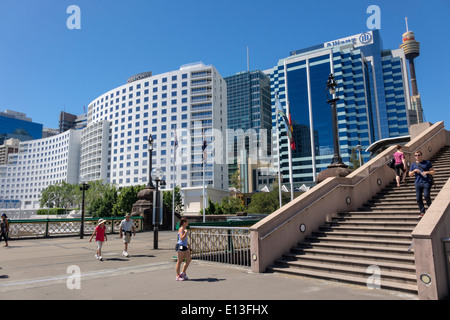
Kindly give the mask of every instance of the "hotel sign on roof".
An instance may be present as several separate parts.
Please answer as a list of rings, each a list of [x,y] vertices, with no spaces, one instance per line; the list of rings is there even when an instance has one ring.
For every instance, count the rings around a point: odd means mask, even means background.
[[[346,44],[352,44],[356,47],[367,45],[373,43],[373,35],[372,31],[368,31],[370,32],[367,32],[351,36],[324,43],[324,48],[338,46]]]

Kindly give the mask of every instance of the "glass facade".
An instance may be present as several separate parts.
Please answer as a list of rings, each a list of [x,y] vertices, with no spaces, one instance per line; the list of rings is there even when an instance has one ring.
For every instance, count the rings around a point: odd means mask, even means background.
[[[260,134],[260,129],[265,129],[268,138],[264,140],[259,137],[255,137],[257,143],[264,141],[268,142],[265,148],[270,154],[270,148],[271,144],[270,133],[272,128],[271,117],[270,86],[270,78],[260,70],[241,72],[225,78],[227,85],[227,111],[228,115],[227,128],[230,133],[227,137],[228,148],[228,168],[229,178],[235,173],[238,167],[237,160],[242,154],[238,148],[238,137],[234,134],[238,130],[242,130],[245,136],[245,146],[246,152],[245,156],[251,155],[250,146],[252,137],[248,136],[250,133],[249,129],[253,129],[256,134]],[[241,182],[246,180],[241,171]],[[244,184],[244,191],[247,192],[248,186]]]
[[[0,115],[0,145],[2,145],[5,140],[12,138],[18,139],[22,141],[25,141],[42,138],[43,125],[29,121],[26,121]]]
[[[368,32],[316,46],[292,52],[290,57],[280,60],[271,73],[272,125],[276,129],[275,97],[277,94],[284,109],[290,112],[296,149],[291,151],[293,181],[296,188],[304,184],[311,186],[315,184],[315,178],[319,172],[326,169],[331,162],[334,153],[331,109],[327,101],[326,84],[330,72],[334,74],[339,87],[337,109],[338,130],[340,154],[344,162],[348,165],[352,149],[359,145],[365,150],[373,143],[380,139],[409,135],[407,113],[408,106],[406,96],[405,82],[407,74],[403,67],[404,56],[397,50],[383,50],[379,30]],[[280,163],[283,183],[289,183],[289,147],[287,135],[283,125],[279,123]],[[274,146],[274,163],[278,165],[278,152]],[[370,155],[363,151],[364,162],[368,161]],[[272,137],[277,138],[275,129]]]

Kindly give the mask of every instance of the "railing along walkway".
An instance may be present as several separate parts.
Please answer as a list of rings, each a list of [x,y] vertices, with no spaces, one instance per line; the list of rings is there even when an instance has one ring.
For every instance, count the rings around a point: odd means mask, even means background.
[[[10,239],[45,237],[44,238],[55,236],[75,236],[80,234],[81,223],[81,219],[74,218],[60,219],[37,219],[15,220],[9,221],[9,233],[8,235]],[[119,228],[120,222],[125,218],[121,217],[108,217],[103,219],[107,221],[105,224],[106,228],[106,233],[110,234],[119,232]],[[92,234],[100,218],[85,218],[84,223],[84,234]],[[143,231],[143,217],[131,217],[135,225],[136,231]]]
[[[192,257],[195,259],[237,265],[250,267],[250,228],[246,227],[230,227],[208,226],[190,226],[190,244],[192,251]]]

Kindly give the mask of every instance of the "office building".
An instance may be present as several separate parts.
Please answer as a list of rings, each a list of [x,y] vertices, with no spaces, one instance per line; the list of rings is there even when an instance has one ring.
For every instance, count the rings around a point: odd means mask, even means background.
[[[39,209],[39,203],[41,191],[47,187],[63,181],[70,183],[78,183],[80,151],[80,131],[71,130],[64,133],[52,137],[20,142],[18,153],[9,156],[9,164],[0,166],[0,199],[13,200],[21,200],[21,209]]]
[[[75,115],[65,112],[61,112],[59,118],[59,133],[61,133],[71,129],[75,129],[77,130],[85,128],[87,125],[87,115],[85,114],[79,115]]]
[[[333,73],[339,86],[337,112],[340,152],[344,162],[348,164],[352,149],[361,144],[363,151],[374,142],[381,139],[409,135],[408,112],[409,106],[408,79],[404,54],[401,49],[383,50],[379,29],[367,32],[328,42],[292,52],[289,57],[280,60],[271,72],[272,120],[274,128],[276,127],[275,98],[277,94],[284,109],[288,108],[292,119],[296,149],[291,152],[292,173],[295,189],[304,184],[311,186],[315,184],[315,177],[330,164],[334,152],[331,109],[327,101],[326,86],[329,75]],[[283,183],[289,183],[289,158],[287,136],[284,127],[280,124],[280,160]],[[278,150],[274,149],[274,164],[278,167]],[[369,153],[362,152],[365,162],[369,161]],[[276,129],[272,132],[276,140]]]
[[[38,139],[42,138],[43,125],[38,123],[32,122],[32,119],[27,117],[26,114],[14,111],[9,110],[0,111],[0,145],[4,143],[4,141],[11,138],[18,139],[21,141],[25,141],[34,139]]]
[[[4,144],[0,145],[0,165],[4,165],[8,163],[8,158],[10,154],[13,154],[18,153],[20,140],[12,138],[4,141]]]
[[[230,180],[239,167],[240,177],[242,192],[251,192],[258,189],[258,181],[253,164],[257,165],[259,160],[267,160],[260,158],[270,156],[271,142],[271,131],[272,127],[271,118],[270,83],[270,79],[266,74],[258,70],[242,72],[224,78],[227,84],[227,104],[228,116],[227,131],[228,131],[227,140],[228,172]],[[250,143],[253,143],[252,148],[254,150],[250,150]]]

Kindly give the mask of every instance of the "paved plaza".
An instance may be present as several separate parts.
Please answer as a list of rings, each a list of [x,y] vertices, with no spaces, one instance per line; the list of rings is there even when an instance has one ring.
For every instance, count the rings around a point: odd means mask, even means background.
[[[176,232],[159,231],[159,249],[153,250],[153,232],[142,232],[133,237],[129,249],[130,258],[122,255],[123,244],[118,235],[108,235],[108,240],[102,248],[104,261],[95,260],[96,245],[94,241],[89,243],[90,235],[83,238],[71,237],[44,239],[11,240],[8,247],[0,246],[0,300],[93,300],[173,300],[197,303],[201,300],[240,300],[244,301],[281,300],[417,300],[416,296],[383,290],[377,290],[345,284],[272,273],[255,274],[247,268],[215,263],[193,260],[187,272],[190,280],[181,282],[175,281],[174,247],[176,240]]]

